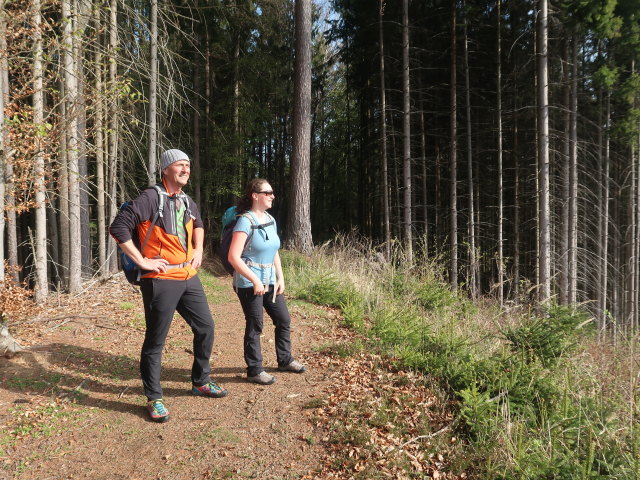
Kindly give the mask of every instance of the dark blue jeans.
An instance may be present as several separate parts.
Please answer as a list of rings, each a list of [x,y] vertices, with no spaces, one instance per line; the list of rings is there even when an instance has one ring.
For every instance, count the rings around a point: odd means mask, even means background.
[[[191,328],[194,335],[193,342],[194,361],[192,367],[191,378],[193,385],[202,386],[210,381],[210,360],[214,339],[214,323],[201,282],[197,275],[187,280],[143,279],[141,283],[141,290],[145,309],[146,331],[141,353],[140,369],[144,392],[149,400],[161,399],[163,394],[160,382],[162,350],[175,312],[179,313]]]
[[[247,376],[253,376],[257,375],[264,370],[262,363],[263,361],[260,338],[263,330],[263,308],[271,318],[275,327],[275,344],[278,366],[285,366],[292,362],[290,334],[291,319],[283,295],[277,295],[273,303],[273,284],[268,291],[262,296],[254,295],[253,288],[237,288],[237,294],[242,306],[246,322],[244,341],[244,356],[247,367]]]

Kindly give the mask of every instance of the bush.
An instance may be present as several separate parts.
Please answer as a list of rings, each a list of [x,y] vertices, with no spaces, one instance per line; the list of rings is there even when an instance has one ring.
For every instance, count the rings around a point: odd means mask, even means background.
[[[571,307],[554,305],[549,308],[547,314],[541,317],[528,317],[519,325],[505,329],[503,333],[505,338],[510,344],[513,350],[522,352],[531,360],[535,357],[546,366],[551,366],[564,354],[569,353],[575,348],[580,332],[580,327],[589,324],[586,314]]]

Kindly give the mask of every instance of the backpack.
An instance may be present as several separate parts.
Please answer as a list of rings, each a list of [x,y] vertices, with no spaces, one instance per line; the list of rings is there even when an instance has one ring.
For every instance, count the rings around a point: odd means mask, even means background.
[[[164,204],[165,204],[163,196],[169,196],[167,192],[159,185],[152,186],[158,194],[158,209],[153,218],[150,226],[145,236],[144,241],[140,245],[140,240],[137,235],[132,236],[134,244],[142,253],[146,245],[154,226],[159,218],[163,217]],[[141,276],[143,272],[135,262],[126,254],[118,246],[118,250],[122,269],[128,282],[134,285],[140,285]],[[187,195],[182,192],[176,196],[185,203],[187,215],[191,215],[189,200]],[[127,201],[120,206],[119,211],[123,211],[131,202]]]
[[[270,220],[263,224],[256,224],[252,216],[245,213],[240,215],[237,212],[236,207],[229,207],[225,212],[222,218],[222,233],[219,248],[218,246],[217,253],[218,257],[226,272],[233,275],[235,270],[228,260],[228,256],[233,234],[233,231],[239,217],[243,216],[249,219],[251,223],[251,232],[246,241],[243,251],[244,251],[251,240],[254,230],[259,229],[263,229],[268,226],[273,225],[274,222],[272,217],[268,213],[267,215]]]

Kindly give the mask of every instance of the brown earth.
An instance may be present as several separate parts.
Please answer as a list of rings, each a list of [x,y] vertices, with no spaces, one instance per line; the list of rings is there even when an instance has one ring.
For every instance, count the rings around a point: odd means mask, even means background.
[[[173,323],[163,357],[162,383],[172,420],[164,424],[152,423],[147,417],[138,371],[138,356],[144,333],[143,311],[138,290],[128,285],[121,274],[101,283],[87,284],[85,292],[74,296],[53,294],[41,310],[24,321],[12,324],[12,334],[29,349],[10,359],[0,358],[0,479],[136,479],[143,480],[249,478],[274,479],[313,478],[349,478],[353,475],[330,463],[337,447],[327,434],[333,418],[341,399],[334,395],[333,403],[328,402],[338,382],[345,389],[359,382],[348,380],[348,372],[377,366],[363,355],[364,368],[329,355],[318,347],[349,341],[352,334],[338,327],[337,313],[320,307],[289,304],[292,315],[292,343],[294,356],[310,368],[305,374],[275,372],[278,382],[267,387],[246,383],[242,349],[244,318],[228,278],[208,276],[205,285],[216,324],[212,377],[230,391],[228,397],[221,399],[195,397],[190,394],[191,331],[178,315]],[[440,454],[435,460],[406,452],[426,478],[460,478],[438,472],[446,462]],[[263,350],[267,372],[276,370],[273,330],[266,317]],[[450,418],[440,412],[433,429],[441,429]],[[419,404],[432,411],[434,399],[424,397]],[[368,395],[369,387],[362,387],[350,396]],[[364,466],[354,463],[355,473]]]

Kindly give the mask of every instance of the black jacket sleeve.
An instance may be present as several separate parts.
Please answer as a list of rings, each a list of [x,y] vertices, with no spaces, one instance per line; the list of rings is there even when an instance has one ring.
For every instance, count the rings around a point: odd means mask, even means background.
[[[152,221],[155,214],[158,208],[158,195],[154,188],[147,188],[134,200],[118,213],[109,227],[109,231],[118,244],[133,239],[135,234],[137,236],[136,230],[138,225],[146,221]]]

